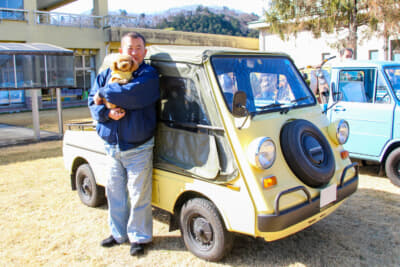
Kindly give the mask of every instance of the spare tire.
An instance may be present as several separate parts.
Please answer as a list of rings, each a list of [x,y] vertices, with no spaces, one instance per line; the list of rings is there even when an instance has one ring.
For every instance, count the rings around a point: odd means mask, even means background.
[[[287,163],[294,174],[303,182],[307,185],[313,187],[320,187],[326,185],[330,180],[334,174],[335,170],[335,162],[332,150],[328,142],[323,134],[315,125],[308,121],[300,119],[287,123],[282,129],[280,136],[280,140],[281,148]]]

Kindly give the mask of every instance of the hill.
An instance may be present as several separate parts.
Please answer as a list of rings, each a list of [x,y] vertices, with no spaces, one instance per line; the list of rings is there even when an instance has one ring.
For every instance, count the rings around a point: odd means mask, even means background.
[[[133,16],[138,18],[138,26],[143,28],[164,29],[193,32],[219,34],[237,36],[258,37],[258,31],[249,29],[247,24],[252,21],[258,20],[260,18],[255,14],[250,14],[230,9],[226,7],[221,8],[217,7],[189,6],[181,8],[173,8],[161,13],[151,14],[129,14],[124,10],[120,10],[118,14],[112,14],[116,15]]]

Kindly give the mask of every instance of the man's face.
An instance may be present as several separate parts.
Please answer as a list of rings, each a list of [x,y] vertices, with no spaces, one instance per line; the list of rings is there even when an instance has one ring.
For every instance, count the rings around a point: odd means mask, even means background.
[[[344,53],[343,58],[348,59],[352,59],[353,57],[353,55],[351,51],[347,50],[345,50]]]
[[[120,54],[126,55],[130,55],[138,64],[142,63],[147,52],[147,50],[145,47],[143,40],[140,38],[132,38],[128,36],[124,37],[121,42],[121,47],[119,50]]]

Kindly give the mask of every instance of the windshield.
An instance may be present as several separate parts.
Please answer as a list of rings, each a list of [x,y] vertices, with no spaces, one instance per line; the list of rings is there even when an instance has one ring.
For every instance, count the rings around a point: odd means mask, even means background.
[[[253,114],[275,111],[289,108],[310,105],[315,103],[315,99],[312,93],[308,88],[295,67],[289,59],[279,56],[259,56],[255,57],[245,56],[215,56],[211,58],[211,62],[218,79],[221,90],[224,95],[225,101],[231,111],[232,111],[233,94],[238,90],[246,92],[247,98],[247,109]]]
[[[400,66],[391,66],[389,67],[384,67],[385,73],[392,87],[394,92],[398,99],[400,99]]]

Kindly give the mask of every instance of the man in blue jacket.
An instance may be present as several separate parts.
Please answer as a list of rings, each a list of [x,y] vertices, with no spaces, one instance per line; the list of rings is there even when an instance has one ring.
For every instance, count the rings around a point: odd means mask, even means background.
[[[93,118],[98,122],[96,127],[98,135],[104,140],[109,163],[109,175],[106,188],[109,212],[109,224],[112,235],[101,242],[102,247],[111,247],[128,241],[131,243],[130,254],[135,255],[144,252],[144,245],[152,241],[152,210],[151,205],[152,183],[152,160],[156,122],[156,103],[159,98],[159,80],[157,70],[143,62],[146,53],[145,40],[143,36],[135,32],[130,32],[122,36],[120,54],[129,55],[139,64],[139,68],[132,73],[132,80],[125,84],[108,83],[111,73],[109,67],[97,76],[89,95],[88,103]],[[119,107],[109,109],[103,104],[96,105],[96,93],[108,101]]]

